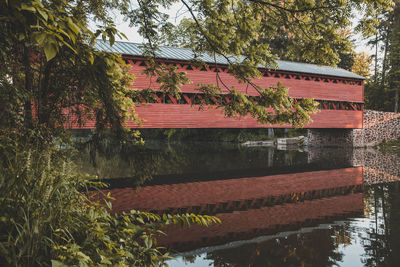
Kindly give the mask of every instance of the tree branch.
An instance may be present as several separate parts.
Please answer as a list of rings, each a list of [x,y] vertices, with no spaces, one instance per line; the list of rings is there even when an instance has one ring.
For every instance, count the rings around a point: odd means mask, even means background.
[[[310,8],[300,9],[294,9],[286,8],[282,6],[268,2],[261,0],[248,0],[251,2],[257,3],[259,4],[266,5],[292,13],[301,13],[314,11],[324,9],[332,9],[341,7],[339,5],[335,6],[319,6]]]

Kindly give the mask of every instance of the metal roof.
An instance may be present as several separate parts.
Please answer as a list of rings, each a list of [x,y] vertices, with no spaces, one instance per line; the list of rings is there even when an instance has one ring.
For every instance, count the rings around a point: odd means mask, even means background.
[[[366,79],[361,76],[340,68],[336,68],[328,66],[323,66],[312,64],[287,61],[280,60],[276,60],[277,66],[277,70],[302,73],[314,74],[355,79]],[[110,47],[109,43],[98,39],[95,44],[95,49],[101,51],[116,53],[119,53],[123,55],[138,56],[138,57],[142,56],[142,45],[137,43],[117,41]],[[189,61],[194,59],[194,54],[192,50],[187,48],[181,48],[160,46],[158,51],[156,51],[156,56],[161,59]],[[229,63],[224,57],[218,56],[215,58],[205,53],[196,59],[198,59],[208,63],[215,63],[225,65]],[[233,61],[237,59],[232,56]]]

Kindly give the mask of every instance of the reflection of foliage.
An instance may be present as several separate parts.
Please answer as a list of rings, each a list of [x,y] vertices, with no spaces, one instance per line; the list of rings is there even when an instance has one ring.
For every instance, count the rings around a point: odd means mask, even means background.
[[[338,228],[337,230],[336,228],[333,234],[334,238],[335,238],[335,242],[336,246],[341,245],[346,246],[352,244],[350,235],[349,234],[347,230],[343,228]]]
[[[267,135],[267,129],[166,129],[165,134],[169,140],[179,140],[202,141],[211,141],[234,142],[243,142],[251,140],[253,141],[260,140],[264,140],[269,139]]]
[[[197,257],[196,255],[191,255],[193,256],[186,256],[182,257],[186,265],[187,262],[188,263],[194,263]]]
[[[270,148],[262,147],[244,147],[236,144],[228,143],[219,143],[191,142],[181,143],[177,142],[171,143],[163,142],[149,141],[143,146],[139,145],[135,146],[106,146],[95,149],[88,147],[81,152],[76,160],[82,171],[98,176],[100,178],[125,178],[130,177],[136,179],[135,184],[141,184],[155,175],[167,175],[220,172],[240,170],[252,170],[263,169],[274,166],[285,166],[299,164],[307,164],[307,159],[303,153],[295,151],[274,151]],[[268,163],[268,155],[273,156],[272,161]],[[90,163],[94,158],[94,164]]]
[[[158,140],[179,141],[198,141],[221,142],[240,142],[266,140],[273,138],[290,137],[304,136],[308,134],[306,129],[285,129],[281,128],[273,129],[273,137],[268,136],[268,130],[272,129],[259,128],[250,129],[244,128],[215,129],[213,128],[193,129],[179,128],[177,129],[173,128],[171,129],[141,129],[141,134],[145,140],[154,139]]]
[[[400,192],[399,183],[388,185],[375,185],[368,187],[365,191],[365,199],[369,207],[372,211],[370,224],[369,228],[365,229],[366,232],[363,237],[363,244],[365,251],[362,260],[365,266],[396,266],[400,259],[395,250],[399,247],[400,243],[397,238],[400,233],[399,223],[400,218],[398,210],[400,206],[400,199],[399,194]]]
[[[285,238],[274,239],[259,243],[253,243],[244,245],[240,247],[211,252],[207,254],[207,259],[214,260],[214,266],[220,267],[231,266],[331,266],[342,260],[342,255],[335,251],[334,239],[331,230],[315,230],[305,234],[291,235]]]

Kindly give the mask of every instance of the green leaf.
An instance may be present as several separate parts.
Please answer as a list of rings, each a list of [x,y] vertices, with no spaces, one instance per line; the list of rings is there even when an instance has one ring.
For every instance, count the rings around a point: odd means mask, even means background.
[[[76,54],[78,53],[71,45],[66,42],[63,41],[63,44],[67,46],[69,48]]]
[[[27,11],[36,12],[36,9],[35,8],[24,3],[22,3],[21,6],[21,8],[19,9]]]
[[[59,261],[55,260],[51,260],[51,266],[54,267],[66,267],[68,266]]]
[[[109,41],[111,47],[115,42],[115,36],[112,34],[109,35]]]
[[[68,21],[68,25],[71,30],[77,35],[80,33],[80,29],[78,27],[72,20],[73,19],[69,19]]]
[[[121,32],[120,31],[119,35],[127,40],[128,40],[127,36],[123,33]]]
[[[20,33],[18,37],[18,40],[21,41],[25,39],[25,35],[22,33]]]
[[[136,220],[141,223],[144,224],[144,220],[140,217],[137,217]]]
[[[33,36],[37,43],[42,46],[47,36],[47,34],[42,32],[35,32]]]
[[[41,16],[42,16],[45,21],[49,20],[48,19],[48,16],[46,12],[42,9],[38,8],[40,9],[37,9],[37,10]]]
[[[45,44],[44,49],[45,54],[47,61],[49,61],[54,58],[57,54],[57,48],[55,44],[51,42],[49,42]]]

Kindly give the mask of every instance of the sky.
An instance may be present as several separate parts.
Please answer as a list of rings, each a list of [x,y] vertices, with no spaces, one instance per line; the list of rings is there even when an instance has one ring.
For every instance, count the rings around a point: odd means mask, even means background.
[[[137,33],[138,28],[133,28],[129,26],[129,22],[123,20],[122,16],[117,12],[115,12],[114,20],[116,25],[117,29],[123,33],[127,36],[128,40],[119,38],[118,40],[123,41],[127,41],[136,43],[140,43],[144,41],[142,37]],[[170,9],[162,9],[162,11],[169,15],[169,22],[170,22],[176,25],[179,24],[182,19],[190,16],[183,4],[179,3],[174,3]]]
[[[129,22],[123,20],[122,16],[117,12],[115,12],[114,18],[116,25],[117,29],[123,33],[127,36],[128,40],[119,38],[117,40],[137,43],[141,43],[145,40],[137,32],[137,28],[129,27]],[[169,21],[170,22],[176,25],[184,18],[190,17],[190,15],[187,11],[183,4],[179,3],[174,3],[169,10],[166,9],[162,10],[170,16]],[[354,42],[355,50],[357,53],[361,52],[365,52],[370,55],[375,54],[372,48],[367,46],[365,40],[359,35],[354,36]],[[353,19],[353,23],[357,22],[357,18]]]

